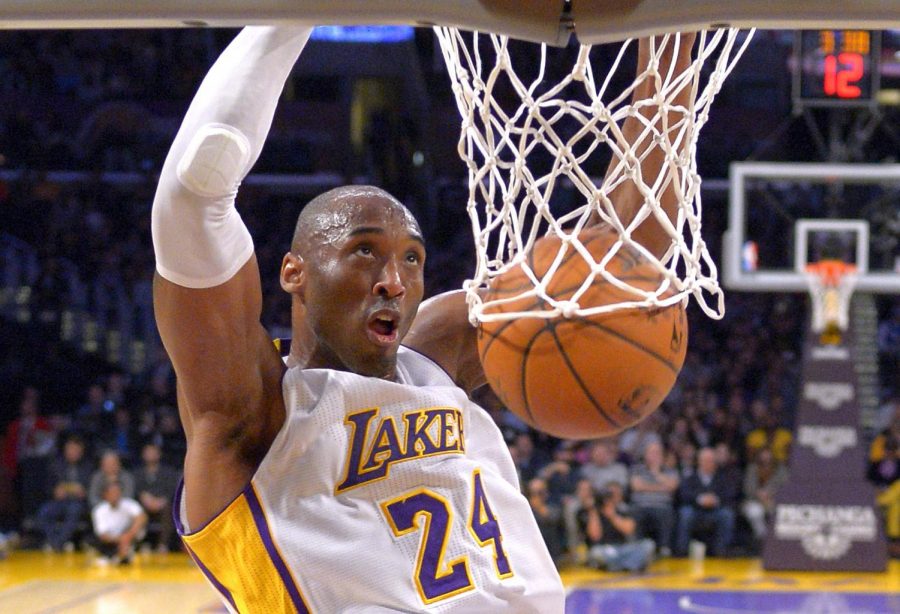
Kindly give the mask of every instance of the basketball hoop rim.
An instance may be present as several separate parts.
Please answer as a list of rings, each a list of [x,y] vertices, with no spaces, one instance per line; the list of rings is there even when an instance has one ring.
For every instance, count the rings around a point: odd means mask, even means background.
[[[836,287],[841,286],[843,282],[851,283],[855,280],[858,270],[854,264],[845,262],[837,259],[827,259],[807,264],[804,269],[807,277],[811,282],[815,280],[825,287]]]

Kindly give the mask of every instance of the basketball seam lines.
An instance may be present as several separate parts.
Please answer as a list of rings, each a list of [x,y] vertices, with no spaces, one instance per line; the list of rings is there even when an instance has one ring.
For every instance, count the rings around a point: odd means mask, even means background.
[[[633,346],[643,351],[663,364],[677,376],[680,370],[658,353],[642,345],[614,330],[595,322],[588,320],[584,320],[584,325],[593,327],[600,330],[605,333]]]
[[[584,383],[579,373],[574,367],[557,335],[554,327],[547,327],[553,338],[555,343],[569,370],[575,379],[578,385],[601,417],[616,428],[622,428],[622,425],[611,417],[595,398]]]
[[[539,337],[549,329],[546,326],[535,335],[534,334],[522,353],[520,383],[521,381],[521,392],[525,407],[527,413],[531,423],[537,425],[537,422],[530,407],[530,402],[528,396],[526,374],[527,376],[528,357],[531,348]]]

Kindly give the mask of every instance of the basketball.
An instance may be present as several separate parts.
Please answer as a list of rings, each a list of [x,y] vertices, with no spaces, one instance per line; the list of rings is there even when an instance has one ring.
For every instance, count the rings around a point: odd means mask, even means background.
[[[671,389],[684,362],[687,345],[687,322],[682,301],[666,308],[628,309],[587,317],[529,318],[481,323],[478,336],[478,349],[488,382],[507,407],[532,427],[561,438],[588,439],[613,435],[645,418],[659,406]],[[661,285],[662,274],[635,249],[623,246],[607,265],[607,270],[619,279],[641,290],[653,291]],[[554,299],[569,300],[589,274],[588,263],[569,245],[558,270],[546,290]],[[579,299],[581,307],[604,305],[637,299],[637,294],[618,288],[599,276]],[[533,285],[519,266],[495,278],[484,298],[485,302],[514,296]],[[546,237],[536,242],[528,263],[541,279],[556,257],[562,241],[556,237]],[[579,238],[597,262],[607,253],[617,237],[609,231],[587,231]],[[541,310],[547,303],[538,297],[529,297],[492,307],[484,313]]]

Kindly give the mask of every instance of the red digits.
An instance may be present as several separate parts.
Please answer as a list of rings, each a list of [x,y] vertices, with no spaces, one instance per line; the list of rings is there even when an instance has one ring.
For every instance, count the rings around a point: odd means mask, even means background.
[[[824,60],[824,73],[823,90],[826,95],[847,99],[859,98],[862,93],[861,88],[856,85],[864,76],[864,57],[857,53],[846,53],[840,53],[837,57],[832,54],[827,55]]]

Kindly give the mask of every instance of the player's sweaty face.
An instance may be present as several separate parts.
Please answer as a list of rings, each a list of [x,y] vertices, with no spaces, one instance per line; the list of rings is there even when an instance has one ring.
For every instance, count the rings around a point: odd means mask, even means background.
[[[307,314],[329,366],[377,377],[393,377],[397,348],[412,324],[423,296],[425,249],[417,223],[408,211],[398,203],[373,195],[346,198],[323,218],[317,228],[305,296]]]

